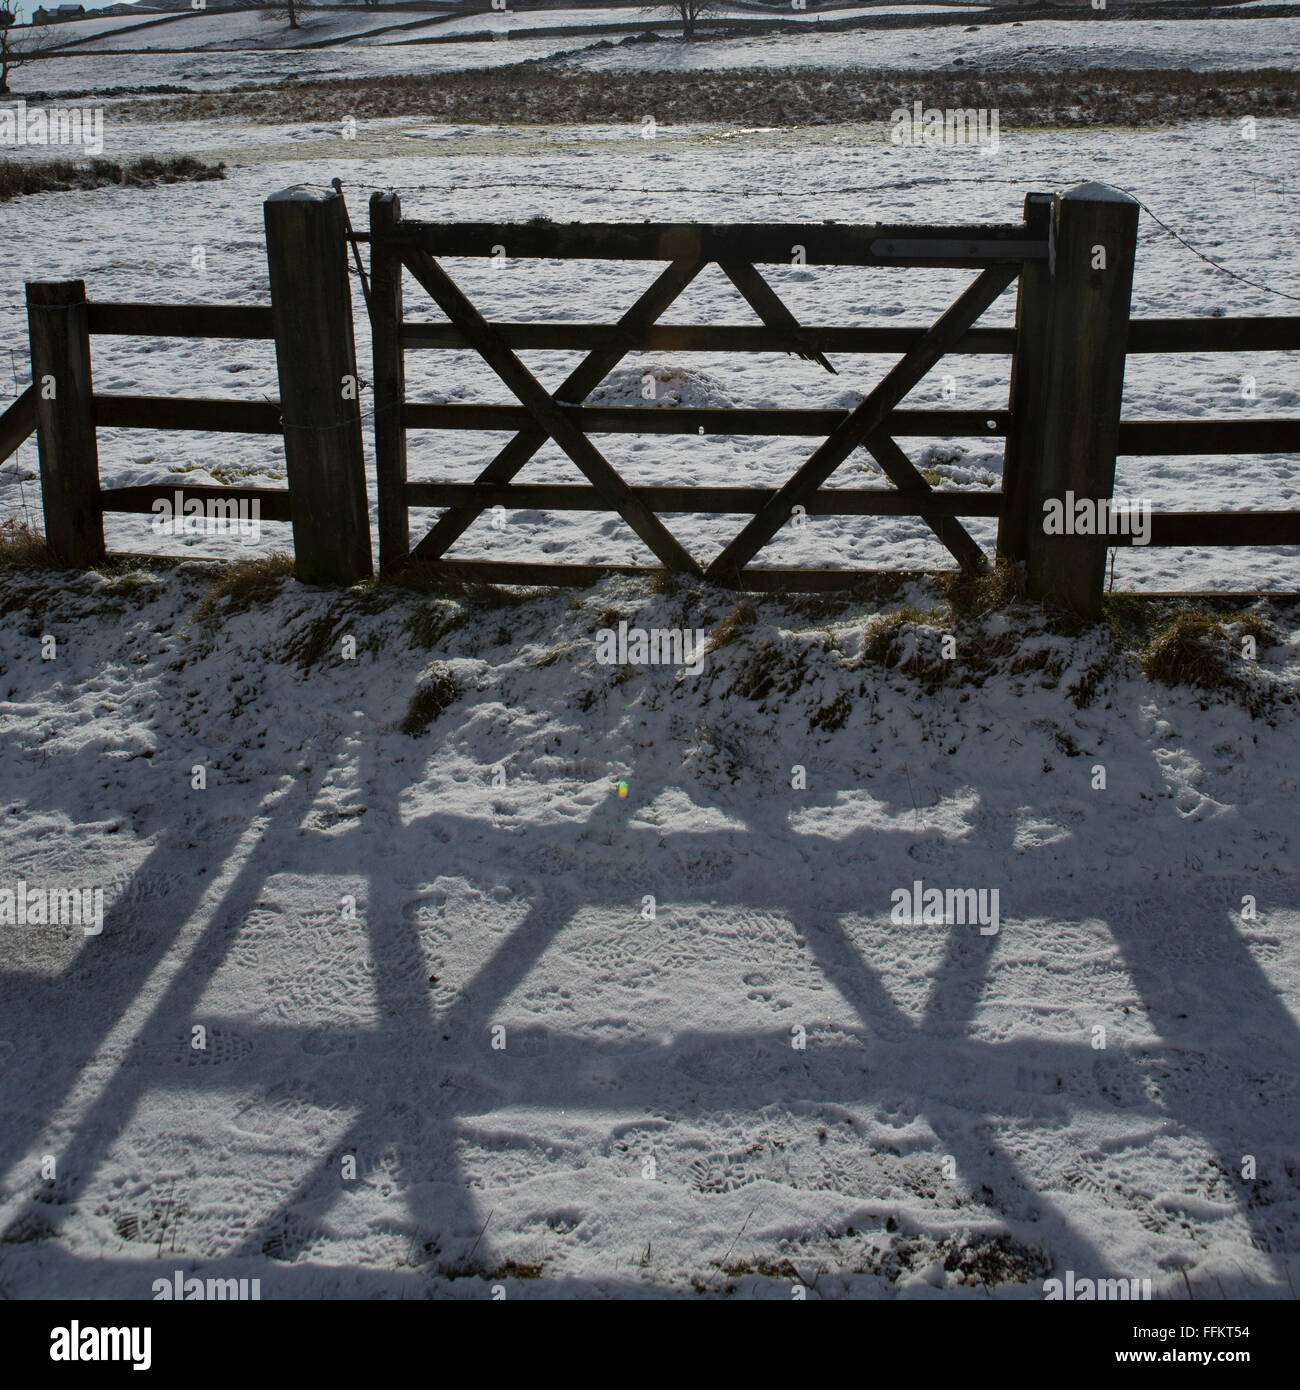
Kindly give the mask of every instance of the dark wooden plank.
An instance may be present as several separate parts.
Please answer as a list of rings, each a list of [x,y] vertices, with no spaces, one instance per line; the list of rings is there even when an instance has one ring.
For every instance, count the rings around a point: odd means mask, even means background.
[[[494,484],[408,482],[403,492],[407,506],[442,507],[471,504],[483,510],[498,505],[517,510],[607,511],[607,504],[596,489],[576,484]],[[806,504],[809,515],[839,515],[998,516],[1002,508],[1002,495],[998,492],[927,491],[922,494],[894,490],[834,488],[817,491]],[[633,485],[635,494],[654,511],[703,514],[755,514],[774,491],[767,488]]]
[[[803,342],[798,320],[753,265],[745,261],[724,261],[720,267],[767,328],[786,332],[798,346],[792,349],[801,359],[814,361],[832,374],[836,374],[836,369],[822,353]]]
[[[393,243],[440,257],[489,257],[494,246],[503,246],[507,258],[553,258],[736,261],[791,264],[795,246],[802,247],[804,264],[986,267],[1045,254],[1045,244],[1032,238],[1023,224],[968,227],[867,226],[824,223],[761,224],[629,223],[431,223],[403,221]],[[885,248],[893,242],[908,244],[895,253]]]
[[[1130,319],[1127,354],[1300,350],[1300,316],[1170,319]]]
[[[903,496],[919,502],[932,492],[930,486],[907,456],[888,434],[880,431],[867,437],[866,446],[881,467]],[[986,560],[979,546],[955,517],[927,515],[922,512],[925,521],[936,537],[952,554],[964,572],[977,573],[986,568]]]
[[[1010,262],[1024,262],[1047,258],[1047,241],[1029,237],[1016,241],[998,240],[980,236],[964,240],[958,239],[920,238],[910,237],[882,237],[870,244],[873,255],[897,264],[987,265]]]
[[[664,571],[645,567],[532,563],[458,559],[443,559],[419,564],[420,574],[459,582],[531,587],[542,586],[589,587],[612,575],[641,576],[648,580],[661,576]],[[835,592],[879,583],[883,578],[900,584],[910,579],[931,578],[954,571],[819,570],[777,567],[747,568],[740,577],[739,591],[764,593]]]
[[[909,350],[924,338],[924,326],[878,327],[800,326],[797,342],[787,330],[750,325],[696,325],[656,324],[637,331],[614,324],[494,322],[493,326],[509,347],[518,350],[590,350],[617,348],[624,351],[737,352],[783,353],[804,350],[831,352],[893,354]],[[451,324],[407,322],[402,327],[402,345],[408,350],[466,350],[469,346],[460,330]],[[949,349],[949,355],[1010,355],[1015,349],[1015,331],[1013,327],[973,328]]]
[[[1300,452],[1300,419],[1246,419],[1237,420],[1155,421],[1121,421],[1118,432],[1117,451],[1122,456],[1247,454]]]
[[[172,503],[178,491],[186,498],[211,499],[237,502],[241,500],[254,501],[259,504],[259,518],[266,521],[287,522],[291,520],[290,494],[287,488],[275,489],[247,486],[221,486],[159,483],[144,485],[136,485],[100,490],[100,502],[104,511],[122,513],[151,513],[156,500],[162,499]]]
[[[585,434],[578,429],[512,351],[507,349],[484,319],[434,259],[423,251],[413,250],[402,257],[411,272],[449,318],[463,329],[475,349],[533,415],[538,428],[555,440],[589,481],[604,493],[610,505],[670,570],[699,575],[700,567],[662,523],[640,501]]]
[[[90,332],[94,335],[269,340],[274,338],[271,306],[219,305],[185,305],[109,302],[105,301],[88,304]]]
[[[1078,534],[1048,535],[1043,528],[1044,504],[1072,493],[1077,498],[1098,500],[1112,497],[1120,421],[1131,291],[1136,253],[1139,206],[1131,197],[1093,182],[1072,189],[1056,200],[1044,386],[1046,406],[1039,457],[1034,460],[1027,535],[1027,577],[1030,596],[1089,618],[1099,614],[1103,600],[1107,555],[1107,538]]]
[[[410,553],[409,518],[403,491],[407,478],[407,443],[403,404],[405,397],[405,369],[401,333],[403,310],[402,262],[400,256],[381,240],[400,220],[400,197],[395,193],[374,193],[369,205],[371,227],[376,229],[376,240],[371,243],[371,291],[369,303],[373,364],[374,426],[380,571],[385,571],[405,562]]]
[[[6,459],[36,431],[36,392],[34,386],[28,386],[0,415],[0,462]]]
[[[674,262],[664,268],[619,320],[619,330],[641,332],[666,311],[703,269],[703,262]],[[514,477],[545,443],[547,435],[530,420],[515,427],[520,431],[478,475],[478,483],[504,483]],[[553,396],[558,408],[584,400],[626,354],[624,349],[594,350],[570,372]],[[445,553],[481,513],[477,508],[454,508],[443,515],[435,526],[413,551],[420,560],[433,560]]]
[[[1049,263],[1038,261],[1023,267],[1018,286],[1015,335],[1016,346],[1011,369],[1009,400],[1014,427],[1009,430],[1004,450],[1003,489],[1007,500],[998,529],[997,556],[1017,564],[1027,560],[1032,481],[1042,451],[1047,415],[1046,384],[1044,368],[1051,282]],[[1030,193],[1025,200],[1025,221],[1046,236],[1050,231],[1053,199],[1050,194]]]
[[[926,330],[923,326],[864,327],[801,325],[797,342],[787,331],[744,324],[718,325],[655,325],[635,335],[614,325],[565,322],[505,322],[493,324],[509,346],[518,350],[585,350],[614,347],[662,351],[790,352],[806,347],[827,352],[890,353],[905,351],[919,342]],[[1300,350],[1300,317],[1130,319],[1129,355],[1162,353]],[[403,346],[409,350],[467,348],[463,335],[451,324],[407,322],[402,328]],[[949,350],[949,354],[1010,355],[1015,349],[1015,327],[974,328]]]
[[[102,514],[98,507],[99,479],[89,333],[84,282],[78,281],[28,283],[26,288],[29,334],[46,543],[56,563],[71,568],[84,568],[99,562],[105,554]]]
[[[346,238],[346,212],[342,195],[299,185],[272,196],[263,203],[286,463],[292,507],[296,578],[305,583],[351,585],[372,575],[372,552]]]
[[[949,345],[970,328],[1016,276],[1015,267],[998,267],[985,270],[938,320],[915,348],[899,361],[778,492],[709,566],[707,576],[723,583],[734,584],[741,570],[787,521],[794,505],[804,504],[859,444],[878,432],[897,405],[945,353]]]
[[[456,582],[519,586],[562,586],[587,587],[598,583],[612,575],[642,575],[648,578],[663,574],[664,570],[641,566],[559,564],[501,561],[486,561],[458,558],[418,561],[412,556],[411,564],[422,576],[441,577]]]
[[[109,393],[95,393],[93,400],[96,421],[100,427],[144,428],[160,430],[260,434],[281,434],[282,430],[279,402],[144,396]]]
[[[1251,546],[1300,545],[1300,510],[1256,512],[1172,512],[1151,514],[1150,545],[1163,547],[1180,546],[1234,547]],[[1134,540],[1131,536],[1106,537],[1106,545],[1132,545]]]
[[[604,407],[561,405],[562,411],[585,433],[748,435],[807,437],[826,436],[846,420],[851,412],[844,410],[663,407]],[[1007,433],[1011,419],[1008,411],[895,410],[886,418],[885,427],[891,434],[910,437],[997,438]],[[407,429],[499,430],[525,428],[531,418],[524,407],[467,403],[434,404],[408,403],[402,411]]]

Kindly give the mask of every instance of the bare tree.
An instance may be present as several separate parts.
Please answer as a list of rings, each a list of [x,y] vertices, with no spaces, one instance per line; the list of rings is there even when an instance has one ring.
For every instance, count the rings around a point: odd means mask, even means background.
[[[716,12],[719,7],[715,0],[667,0],[667,2],[655,7],[655,12],[676,16],[681,22],[684,39],[692,39],[695,35],[698,20],[705,15]]]
[[[286,19],[291,30],[301,28],[299,20],[302,15],[314,7],[310,0],[263,0],[262,8],[267,18]]]
[[[18,0],[0,0],[0,95],[10,94],[9,74],[43,52],[58,47],[59,41],[58,34],[45,26],[20,25]]]

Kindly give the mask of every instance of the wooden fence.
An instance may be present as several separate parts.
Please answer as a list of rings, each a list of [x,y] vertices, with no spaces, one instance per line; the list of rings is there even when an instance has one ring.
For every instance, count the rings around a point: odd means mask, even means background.
[[[1131,535],[1047,535],[1043,507],[1054,498],[1112,499],[1117,456],[1300,453],[1300,419],[1129,421],[1120,418],[1124,365],[1128,354],[1300,350],[1300,317],[1130,320],[1129,307],[1137,240],[1137,204],[1097,184],[1057,196],[1029,194],[1020,224],[971,226],[428,223],[404,220],[395,193],[371,199],[369,313],[372,327],[375,455],[380,567],[389,572],[414,560],[453,577],[503,583],[590,583],[606,573],[650,572],[633,566],[540,564],[456,559],[446,553],[487,507],[604,511],[621,515],[666,569],[749,590],[833,589],[856,583],[863,571],[756,566],[752,563],[799,506],[811,515],[918,515],[967,571],[987,563],[960,517],[998,517],[997,554],[1024,566],[1031,595],[1088,614],[1100,607],[1108,548],[1132,542]],[[103,512],[147,512],[175,486],[99,487],[96,426],[283,434],[289,488],[185,488],[188,496],[256,500],[265,519],[292,521],[297,575],[308,582],[352,583],[372,572],[360,406],[351,310],[346,213],[341,196],[295,188],[265,204],[271,307],[88,304],[80,281],[28,285],[33,384],[0,418],[0,458],[36,429],[48,544],[61,563],[86,566],[104,556]],[[826,353],[901,353],[897,362],[854,410],[594,407],[583,402],[628,353],[640,351],[794,353],[834,370]],[[489,323],[441,265],[442,258],[491,256],[501,246],[511,258],[644,260],[662,267],[647,289],[614,323]],[[281,397],[275,402],[109,395],[91,389],[91,334],[274,339]],[[889,327],[800,325],[757,268],[789,262],[797,245],[803,265],[969,267],[976,277],[931,326]],[[618,432],[821,437],[821,441],[781,487],[630,486],[607,461],[591,437]],[[1300,545],[1300,511],[1152,513],[1152,546]],[[1006,410],[904,410],[901,402],[947,354],[1002,354],[1011,360]],[[405,353],[412,350],[475,351],[512,393],[511,404],[433,404],[406,399]],[[1000,492],[933,490],[896,441],[913,436],[1005,439]],[[405,439],[410,429],[512,430],[513,438],[472,481],[409,481]],[[666,325],[657,321],[710,261],[717,263],[762,325]],[[709,565],[689,554],[660,518],[671,513],[736,514],[750,518]],[[549,439],[565,450],[587,485],[517,483],[515,477]],[[554,394],[542,387],[517,354],[538,348],[586,353]],[[859,446],[873,455],[893,487],[827,489],[823,485]],[[402,270],[436,301],[446,322],[406,321]],[[1018,281],[1014,324],[980,327],[983,311]],[[409,508],[445,508],[432,530],[411,547]]]

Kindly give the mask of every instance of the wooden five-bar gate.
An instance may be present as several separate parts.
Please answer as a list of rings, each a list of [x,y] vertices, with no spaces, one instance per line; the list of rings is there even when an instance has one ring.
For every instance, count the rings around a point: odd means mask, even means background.
[[[646,568],[459,559],[447,553],[486,508],[611,511],[622,517],[665,569],[746,590],[829,589],[854,584],[863,571],[773,567],[754,562],[799,507],[811,515],[920,516],[965,571],[979,571],[987,561],[960,518],[996,516],[998,556],[1024,565],[1030,594],[1090,614],[1100,606],[1108,547],[1133,541],[1130,535],[1047,535],[1041,520],[1050,499],[1111,499],[1118,455],[1300,453],[1300,419],[1125,422],[1120,416],[1125,362],[1130,354],[1300,350],[1300,317],[1130,320],[1138,204],[1097,184],[1059,195],[1029,194],[1021,223],[972,227],[651,224],[431,223],[403,219],[397,194],[375,194],[370,213],[370,256],[367,300],[373,348],[373,415],[380,568],[391,572],[414,561],[451,577],[514,584],[579,583]],[[360,395],[353,336],[347,217],[341,194],[294,188],[265,204],[271,307],[88,304],[80,281],[28,285],[33,385],[0,419],[0,458],[36,429],[48,544],[61,563],[84,566],[103,556],[105,511],[147,512],[173,485],[102,489],[98,479],[97,426],[283,434],[289,488],[184,488],[188,496],[257,501],[266,520],[292,521],[297,574],[309,582],[354,582],[372,572]],[[630,352],[794,353],[834,372],[829,354],[902,354],[853,410],[599,407],[584,402]],[[204,400],[98,394],[91,385],[91,334],[274,339],[277,351],[280,401]],[[615,323],[490,323],[459,288],[443,261],[502,254],[514,258],[645,261],[660,267]],[[932,325],[907,327],[801,325],[758,268],[795,262],[813,266],[953,267],[973,271],[972,281]],[[629,485],[592,438],[622,432],[819,437],[820,441],[781,487]],[[1153,512],[1150,545],[1300,545],[1300,512]],[[902,402],[945,355],[1002,353],[1012,359],[1006,410],[906,409]],[[422,403],[406,399],[405,353],[414,350],[475,351],[515,398],[506,404]],[[917,436],[1005,439],[1001,491],[933,490],[898,441]],[[414,428],[513,432],[473,481],[408,480],[406,436]],[[664,325],[662,317],[708,264],[716,262],[759,324]],[[708,563],[687,551],[661,517],[675,513],[732,514],[749,518]],[[548,440],[559,446],[587,480],[584,485],[515,481]],[[518,354],[541,349],[582,351],[583,357],[553,393],[543,387]],[[874,458],[893,487],[824,487],[859,446]],[[446,321],[406,321],[403,270],[437,303]],[[981,315],[1017,283],[1014,324],[981,327]],[[432,529],[411,546],[410,508],[444,508]]]

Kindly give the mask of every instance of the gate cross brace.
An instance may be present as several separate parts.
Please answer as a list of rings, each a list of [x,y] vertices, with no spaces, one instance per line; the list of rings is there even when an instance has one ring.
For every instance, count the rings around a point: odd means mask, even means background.
[[[402,258],[412,274],[530,413],[545,436],[552,437],[605,499],[669,570],[701,577],[703,570],[611,465],[494,330],[429,253],[415,247],[403,249]]]
[[[736,587],[742,570],[788,520],[794,507],[807,501],[856,447],[870,440],[879,445],[878,431],[890,413],[1020,273],[1018,264],[989,267],[959,297],[782,487],[770,499],[707,568],[705,577],[724,586]],[[897,485],[898,461],[886,448],[876,457]],[[900,474],[908,491],[931,490],[913,468],[914,477]],[[976,543],[966,534],[970,547]]]
[[[704,268],[705,260],[671,262],[619,320],[617,326],[637,333],[655,323]],[[556,402],[580,405],[628,353],[623,348],[591,351],[574,369],[553,395]],[[546,442],[550,434],[542,428],[528,428],[517,433],[475,479],[476,484],[508,484]],[[483,512],[481,506],[461,506],[448,509],[412,552],[412,558],[420,562],[439,559]]]

